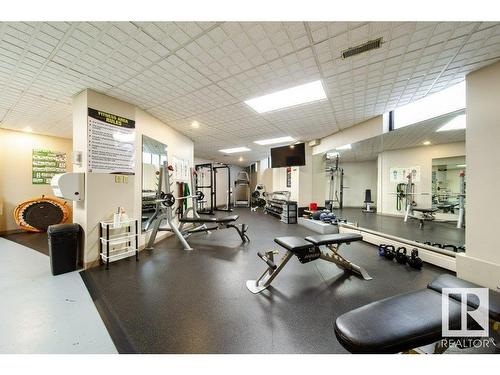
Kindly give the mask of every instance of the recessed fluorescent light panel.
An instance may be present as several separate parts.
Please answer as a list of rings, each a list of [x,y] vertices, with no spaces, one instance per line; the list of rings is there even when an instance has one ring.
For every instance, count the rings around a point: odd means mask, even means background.
[[[251,151],[249,148],[245,147],[235,147],[237,148],[222,149],[218,151],[226,154],[230,154],[234,153],[243,152]]]
[[[283,90],[245,101],[245,103],[259,113],[263,113],[277,110],[312,102],[326,99],[326,95],[322,84],[320,80]]]
[[[282,137],[270,139],[255,141],[253,142],[259,145],[268,145],[282,143],[289,142],[293,142],[296,140],[295,139],[289,136],[284,136],[286,137]]]
[[[421,99],[398,108],[394,109],[394,129],[398,129],[406,126],[411,125],[452,112],[466,108],[466,89],[465,82],[463,82]]]
[[[351,144],[347,144],[336,148],[336,150],[350,150],[352,148]]]
[[[438,129],[437,132],[448,131],[464,129],[466,128],[466,115],[464,114],[456,117]]]

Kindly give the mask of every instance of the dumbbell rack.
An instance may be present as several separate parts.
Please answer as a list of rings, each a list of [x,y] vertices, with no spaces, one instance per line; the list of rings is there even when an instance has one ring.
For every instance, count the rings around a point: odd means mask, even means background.
[[[264,211],[268,214],[279,217],[281,221],[287,224],[297,224],[297,202],[289,200],[290,193],[288,191],[282,192],[281,191],[277,192],[269,193],[266,195],[267,199],[267,204]]]
[[[99,225],[99,240],[100,258],[102,262],[106,264],[106,269],[109,269],[109,263],[122,259],[130,257],[135,255],[137,262],[138,258],[138,220],[134,219],[129,219],[121,222],[116,227],[113,221],[101,221]],[[132,232],[132,227],[135,230]]]

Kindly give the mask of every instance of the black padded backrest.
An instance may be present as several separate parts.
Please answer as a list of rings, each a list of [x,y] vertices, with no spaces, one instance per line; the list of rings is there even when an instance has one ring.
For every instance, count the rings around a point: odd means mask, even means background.
[[[353,353],[397,353],[432,343],[439,340],[442,336],[442,324],[441,295],[429,289],[425,289],[399,295],[371,303],[346,313],[337,318],[335,322],[335,333],[340,343],[348,350]],[[450,322],[454,327],[460,320],[460,306],[458,302],[450,301]]]
[[[355,233],[337,233],[339,234],[316,235],[307,237],[304,239],[312,243],[316,246],[331,244],[337,244],[348,243],[362,240],[363,238],[361,234]]]
[[[442,294],[442,288],[482,288],[482,286],[459,278],[448,274],[443,274],[438,277],[428,284],[428,288]],[[496,321],[500,321],[500,293],[494,291],[489,288],[489,306],[490,318]],[[467,304],[474,308],[478,308],[479,302],[477,296],[470,294],[468,297]],[[450,297],[456,300],[460,300],[457,295],[450,295]]]
[[[279,237],[274,239],[275,242],[286,249],[293,252],[296,251],[305,250],[309,249],[313,247],[313,244],[299,237],[289,236],[291,237]]]

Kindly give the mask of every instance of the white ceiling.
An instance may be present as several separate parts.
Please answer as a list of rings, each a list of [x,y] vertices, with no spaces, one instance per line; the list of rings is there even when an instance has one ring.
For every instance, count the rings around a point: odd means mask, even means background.
[[[289,135],[304,141],[322,137],[462,81],[467,73],[500,59],[500,23],[496,22],[227,22],[95,22],[0,23],[0,126],[19,130],[29,125],[35,132],[71,138],[71,97],[85,88],[91,88],[137,105],[193,139],[196,157],[235,161],[240,154],[223,159],[217,149],[248,145],[253,151],[242,155],[246,162],[267,156],[269,147],[254,145],[253,140]],[[244,104],[244,100],[321,78],[329,100],[271,113],[258,114]],[[344,60],[339,57],[343,49],[383,36],[383,46],[379,49]],[[199,129],[192,129],[190,123],[195,120],[200,123]]]
[[[345,150],[339,151],[341,162],[348,162],[376,160],[379,153],[383,151],[402,149],[406,149],[414,147],[427,147],[422,144],[427,141],[434,145],[457,142],[465,142],[465,129],[455,130],[451,131],[437,132],[439,128],[456,117],[464,114],[464,111],[458,111],[452,114],[449,114],[408,126],[365,140],[352,144],[350,150]]]

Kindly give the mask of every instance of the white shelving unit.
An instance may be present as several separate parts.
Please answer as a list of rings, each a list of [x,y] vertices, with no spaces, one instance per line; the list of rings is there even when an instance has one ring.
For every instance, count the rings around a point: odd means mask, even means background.
[[[130,219],[125,221],[121,221],[119,225],[115,225],[113,221],[101,221],[99,228],[100,240],[99,238],[100,252],[100,258],[102,262],[106,264],[106,269],[109,269],[109,263],[122,259],[130,257],[135,255],[137,262],[138,260],[138,221],[135,219]]]

